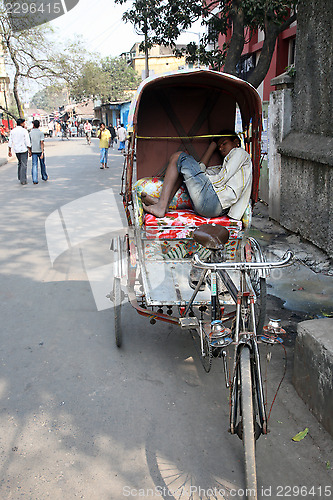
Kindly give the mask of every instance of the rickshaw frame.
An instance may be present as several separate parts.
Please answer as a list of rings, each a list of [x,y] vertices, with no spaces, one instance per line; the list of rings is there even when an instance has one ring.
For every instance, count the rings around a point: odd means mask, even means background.
[[[131,103],[129,114],[127,153],[125,157],[121,194],[128,223],[127,249],[123,248],[125,243],[118,242],[119,259],[128,251],[131,256],[130,241],[136,229],[133,213],[133,179],[136,162],[136,178],[139,179],[145,176],[148,171],[150,175],[161,175],[164,171],[152,164],[148,154],[150,149],[158,144],[159,152],[164,149],[159,166],[166,163],[170,152],[183,149],[193,152],[193,145],[200,143],[201,151],[221,128],[234,128],[237,105],[241,114],[243,131],[242,136],[244,147],[251,156],[253,168],[253,181],[251,197],[252,207],[258,201],[258,194],[260,171],[262,120],[261,100],[258,93],[250,84],[233,76],[210,70],[182,70],[148,78],[141,83]],[[208,110],[206,119],[202,120],[205,110],[201,110],[201,122],[196,126],[191,124],[192,135],[185,132],[190,123],[180,124],[180,117],[184,109],[170,112],[157,96],[160,91],[170,105],[170,98],[175,88],[180,89],[180,96],[182,91],[200,88],[204,90],[201,101]],[[179,323],[178,319],[156,311],[152,312],[139,305],[133,290],[135,279],[130,265],[128,270],[122,269],[121,276],[128,274],[128,286],[127,291],[130,302],[140,315],[148,316],[153,321],[159,320],[175,324]],[[221,100],[220,105],[228,108],[231,115],[221,119],[215,115],[211,118],[217,100]],[[166,125],[156,125],[153,119],[158,113],[162,113]],[[153,113],[151,115],[152,99],[155,105]],[[171,133],[164,133],[165,128],[171,129]],[[210,101],[209,94],[216,93]],[[179,96],[178,101],[175,106],[180,106]],[[156,104],[160,108],[156,112]],[[171,123],[172,119],[177,123]]]

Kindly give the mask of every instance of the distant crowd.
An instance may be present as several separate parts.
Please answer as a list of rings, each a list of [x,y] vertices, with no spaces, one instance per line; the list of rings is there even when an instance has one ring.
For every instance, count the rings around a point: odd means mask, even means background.
[[[32,157],[32,172],[31,170],[33,184],[38,184],[38,161],[40,166],[42,180],[47,181],[49,177],[46,172],[45,155],[45,134],[40,128],[40,120],[33,120],[31,129],[28,133],[26,119],[18,119],[15,127],[8,133],[4,126],[0,126],[0,133],[3,138],[3,142],[8,141],[8,156],[12,157],[14,151],[18,161],[18,179],[22,185],[27,185],[27,172],[28,158]],[[125,147],[127,132],[123,124],[119,124],[115,129],[113,125],[106,126],[102,121],[98,127],[87,120],[83,123],[72,120],[53,120],[49,122],[47,135],[69,140],[70,137],[86,137],[87,142],[90,146],[92,136],[99,138],[100,156],[100,169],[108,168],[108,150],[114,146],[114,142],[118,144],[118,151],[125,152]]]

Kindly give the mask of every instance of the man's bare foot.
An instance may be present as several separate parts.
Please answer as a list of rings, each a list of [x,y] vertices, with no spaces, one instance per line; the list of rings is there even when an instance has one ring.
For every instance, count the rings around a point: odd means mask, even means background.
[[[146,192],[142,192],[141,194],[141,198],[143,203],[148,206],[150,205],[154,205],[154,204],[158,203],[159,200],[160,199],[147,194]]]
[[[164,217],[165,213],[166,213],[164,209],[161,209],[159,205],[158,204],[150,205],[146,205],[144,202],[143,205],[144,211],[151,214],[158,218]]]

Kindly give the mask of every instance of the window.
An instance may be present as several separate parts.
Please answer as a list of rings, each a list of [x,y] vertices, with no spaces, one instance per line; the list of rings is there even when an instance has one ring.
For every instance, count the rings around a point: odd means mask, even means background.
[[[240,62],[236,65],[237,76],[243,80],[247,80],[251,74],[256,65],[256,55],[254,54],[249,54],[251,55],[246,55],[241,58]]]
[[[288,54],[288,66],[290,66],[294,64],[295,62],[296,44],[296,38],[294,38],[289,41]]]

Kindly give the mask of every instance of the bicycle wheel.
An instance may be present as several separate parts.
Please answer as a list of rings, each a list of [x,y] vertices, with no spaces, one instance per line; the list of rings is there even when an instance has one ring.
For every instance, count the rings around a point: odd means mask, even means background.
[[[245,469],[247,496],[248,499],[257,499],[257,482],[256,473],[255,450],[254,406],[253,403],[252,376],[250,354],[250,349],[246,346],[242,348],[240,355],[240,367],[241,389],[241,401],[242,423],[242,435],[245,459]]]
[[[121,347],[122,341],[121,317],[121,298],[122,294],[121,289],[120,278],[115,277],[114,280],[113,292],[114,314],[114,323],[115,337],[117,348]]]
[[[256,296],[255,311],[256,331],[258,335],[262,334],[264,323],[265,325],[267,298],[267,291],[266,278],[261,275],[263,273],[259,270],[250,270],[249,275],[250,281]],[[244,248],[244,260],[247,262],[264,262],[265,260],[258,242],[254,238],[250,238]]]

